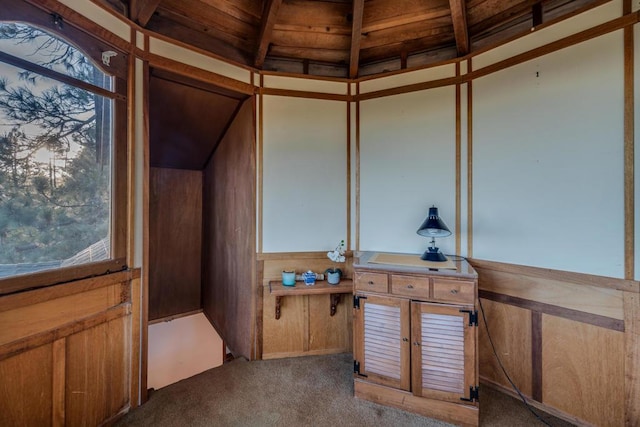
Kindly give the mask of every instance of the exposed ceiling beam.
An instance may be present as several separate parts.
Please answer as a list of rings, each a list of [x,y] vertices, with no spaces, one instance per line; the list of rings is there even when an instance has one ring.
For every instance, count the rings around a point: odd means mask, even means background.
[[[351,47],[349,73],[350,78],[356,78],[358,73],[359,58],[361,39],[363,18],[364,0],[353,0],[352,26]]]
[[[463,56],[469,53],[469,39],[465,4],[465,0],[449,0],[450,7],[454,30],[454,33],[457,47],[458,55]]]
[[[151,18],[151,17],[159,5],[162,0],[130,0],[130,16],[131,20],[137,23],[143,27],[145,27]]]
[[[255,60],[255,66],[260,69],[264,63],[276,19],[282,0],[267,0],[263,13],[260,31],[258,38],[257,50]]]

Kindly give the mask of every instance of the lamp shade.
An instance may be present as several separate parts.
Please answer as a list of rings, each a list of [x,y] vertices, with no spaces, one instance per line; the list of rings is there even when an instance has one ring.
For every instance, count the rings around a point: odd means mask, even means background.
[[[417,234],[427,237],[445,237],[451,235],[451,232],[446,225],[438,215],[438,208],[434,206],[434,207],[429,208],[429,212],[428,216],[424,221],[417,231]]]

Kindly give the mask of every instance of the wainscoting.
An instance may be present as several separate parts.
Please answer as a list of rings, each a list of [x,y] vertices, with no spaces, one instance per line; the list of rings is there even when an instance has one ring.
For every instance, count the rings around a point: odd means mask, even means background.
[[[533,400],[535,405],[580,425],[638,425],[638,362],[640,355],[638,308],[639,282],[477,260],[470,260],[479,275],[479,294],[493,342],[504,367],[522,393]],[[482,381],[510,393],[515,393],[498,364],[482,321],[479,331],[480,375]]]
[[[140,278],[137,270],[120,272],[7,296],[0,298],[0,425],[101,425],[138,404],[140,312]]]

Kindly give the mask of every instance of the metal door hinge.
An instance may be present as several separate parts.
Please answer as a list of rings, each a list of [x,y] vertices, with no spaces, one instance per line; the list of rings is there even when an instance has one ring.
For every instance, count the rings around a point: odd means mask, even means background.
[[[360,309],[360,299],[366,299],[368,298],[364,296],[354,295],[353,300],[353,307],[359,309]]]
[[[469,394],[469,398],[463,397],[460,398],[460,400],[470,402],[478,402],[479,400],[479,387],[477,386],[472,386],[468,389],[470,390]]]
[[[358,361],[354,360],[354,373],[358,375],[363,377],[367,377],[367,375],[361,374],[360,371],[360,364]]]
[[[472,310],[466,310],[462,309],[458,312],[464,313],[468,313],[469,315],[469,326],[478,326],[478,311],[476,310],[470,311]]]

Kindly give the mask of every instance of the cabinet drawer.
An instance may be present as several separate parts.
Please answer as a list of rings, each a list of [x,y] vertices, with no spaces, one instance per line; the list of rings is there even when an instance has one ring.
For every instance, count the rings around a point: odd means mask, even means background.
[[[456,302],[469,303],[473,304],[475,295],[474,290],[474,282],[442,279],[434,279],[433,286],[433,295],[434,299],[445,301]]]
[[[391,276],[391,289],[392,294],[414,297],[422,299],[429,299],[429,279],[422,277],[398,275],[395,274]]]
[[[355,286],[356,290],[376,292],[388,293],[388,278],[387,274],[377,273],[371,273],[367,272],[365,273],[356,273],[355,278]]]

